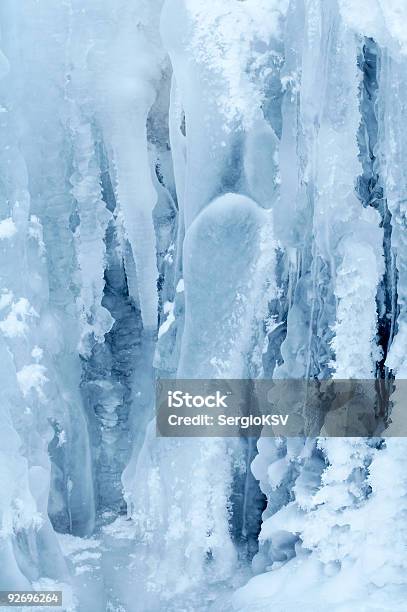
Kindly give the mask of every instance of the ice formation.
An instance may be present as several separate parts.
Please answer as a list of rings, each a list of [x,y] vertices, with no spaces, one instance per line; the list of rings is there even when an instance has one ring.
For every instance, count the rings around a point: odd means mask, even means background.
[[[407,3],[403,0],[242,0],[3,0],[0,7],[0,406],[0,590],[62,588],[66,612],[151,612],[182,610],[308,612],[404,611],[406,607],[407,482],[404,468],[407,445],[403,439],[326,438],[241,440],[225,439],[157,439],[153,422],[155,378],[407,378],[407,254],[406,221]]]

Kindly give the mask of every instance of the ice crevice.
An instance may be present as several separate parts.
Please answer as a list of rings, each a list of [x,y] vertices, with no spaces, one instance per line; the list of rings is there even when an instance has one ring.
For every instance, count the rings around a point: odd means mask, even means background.
[[[406,477],[402,467],[406,449],[404,439],[157,439],[154,421],[154,383],[158,378],[403,379],[406,372],[407,311],[406,172],[407,39],[400,23],[407,23],[406,5],[399,0],[212,0],[66,0],[3,1],[0,7],[0,410],[0,589],[63,588],[66,612],[253,611],[333,610],[390,610],[405,610]]]

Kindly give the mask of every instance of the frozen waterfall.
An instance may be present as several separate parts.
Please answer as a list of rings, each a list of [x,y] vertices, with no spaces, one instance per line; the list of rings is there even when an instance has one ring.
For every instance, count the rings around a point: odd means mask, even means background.
[[[0,590],[62,590],[65,612],[298,612],[404,612],[407,608],[407,485],[406,466],[407,442],[402,437],[236,438],[158,438],[154,427],[156,379],[387,379],[407,379],[407,87],[407,1],[399,0],[2,0],[0,7],[0,375]],[[403,418],[403,393],[393,396],[394,411]]]

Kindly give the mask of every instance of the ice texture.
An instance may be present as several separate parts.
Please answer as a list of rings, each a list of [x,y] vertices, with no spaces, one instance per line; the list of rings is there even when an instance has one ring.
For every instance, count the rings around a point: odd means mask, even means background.
[[[158,439],[155,434],[154,389],[158,378],[401,379],[407,377],[407,172],[404,167],[407,153],[407,3],[403,0],[244,0],[2,0],[0,12],[0,590],[63,589],[66,612],[254,611],[313,612],[406,611],[406,443],[403,438]],[[406,399],[394,393],[394,432]]]

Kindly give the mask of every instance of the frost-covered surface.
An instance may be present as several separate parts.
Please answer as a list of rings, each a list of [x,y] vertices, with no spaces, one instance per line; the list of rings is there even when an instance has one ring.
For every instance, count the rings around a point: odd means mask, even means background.
[[[407,598],[406,467],[407,443],[402,439],[279,439],[241,440],[156,439],[153,417],[155,377],[228,378],[407,378],[407,130],[407,5],[405,0],[209,0],[3,0],[0,5],[0,246],[0,589],[62,588],[66,612],[240,611],[317,612],[405,611]],[[406,399],[394,395],[395,414]]]

